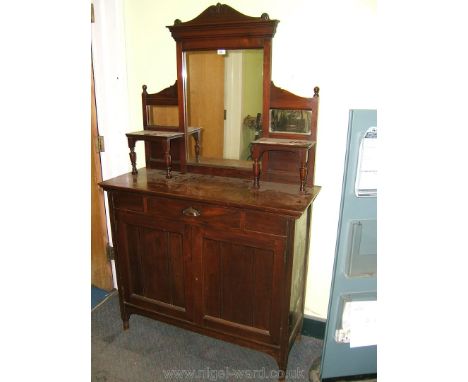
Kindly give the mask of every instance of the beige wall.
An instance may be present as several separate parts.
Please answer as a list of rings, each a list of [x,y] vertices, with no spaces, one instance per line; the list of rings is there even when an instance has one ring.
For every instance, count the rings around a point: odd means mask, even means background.
[[[311,248],[305,314],[321,318],[326,317],[335,248],[349,109],[354,108],[376,108],[376,60],[373,49],[376,45],[375,16],[376,1],[372,0],[341,0],[337,1],[313,0],[230,0],[228,4],[246,15],[259,16],[266,11],[272,19],[280,20],[273,42],[272,78],[276,85],[302,96],[312,97],[314,85],[321,86],[316,169],[316,183],[322,186],[322,191],[314,204]],[[142,129],[141,104],[141,86],[146,83],[149,92],[154,92],[173,84],[176,79],[176,61],[175,42],[165,26],[172,25],[176,18],[185,21],[192,19],[215,2],[211,0],[158,0],[123,0],[130,125],[128,131]],[[144,158],[142,144],[136,148],[139,158]],[[144,164],[140,159],[140,167]]]

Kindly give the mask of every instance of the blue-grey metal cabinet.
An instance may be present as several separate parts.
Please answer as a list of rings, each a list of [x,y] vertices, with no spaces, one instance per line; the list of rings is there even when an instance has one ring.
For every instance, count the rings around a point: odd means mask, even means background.
[[[350,110],[348,136],[348,144],[346,156],[336,249],[328,314],[321,368],[321,379],[362,374],[372,374],[377,372],[377,346],[375,340],[377,288],[377,199],[376,170],[377,110]]]

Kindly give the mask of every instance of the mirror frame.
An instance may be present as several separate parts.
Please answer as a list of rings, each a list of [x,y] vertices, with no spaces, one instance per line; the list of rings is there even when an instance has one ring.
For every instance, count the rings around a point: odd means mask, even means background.
[[[179,110],[179,131],[186,133],[187,119],[185,99],[186,99],[184,56],[185,51],[228,49],[263,49],[263,105],[262,110],[264,130],[269,128],[270,91],[271,80],[272,40],[279,20],[270,20],[268,14],[264,13],[259,17],[246,16],[227,5],[219,3],[209,7],[198,16],[190,21],[182,22],[177,18],[172,26],[167,26],[176,42],[178,98]],[[185,133],[186,137],[183,147],[185,156],[183,166],[185,171],[227,176],[250,177],[252,171],[230,165],[221,165],[217,166],[192,163],[187,164],[187,141],[189,137]]]

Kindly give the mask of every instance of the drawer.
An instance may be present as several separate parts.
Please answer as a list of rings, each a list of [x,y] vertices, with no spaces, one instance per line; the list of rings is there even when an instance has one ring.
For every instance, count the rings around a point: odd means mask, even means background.
[[[183,200],[172,199],[160,197],[149,197],[147,204],[147,212],[150,214],[168,218],[182,220],[191,223],[203,223],[218,228],[240,228],[241,213],[238,209],[219,206],[215,206],[202,203]]]
[[[143,196],[125,192],[116,192],[113,196],[114,208],[118,209],[135,211],[142,212],[144,211],[144,207]]]
[[[254,211],[245,211],[245,218],[244,229],[247,231],[266,233],[275,235],[286,236],[287,234],[287,219],[284,217],[272,214]]]

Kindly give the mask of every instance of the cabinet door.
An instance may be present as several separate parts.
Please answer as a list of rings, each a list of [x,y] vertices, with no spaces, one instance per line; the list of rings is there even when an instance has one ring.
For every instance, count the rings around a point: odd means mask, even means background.
[[[194,244],[195,280],[202,288],[197,288],[196,317],[200,325],[237,336],[269,343],[279,343],[281,293],[283,286],[282,274],[285,248],[283,239],[269,237],[265,238],[258,234],[252,235],[213,231],[204,228],[194,227]]]
[[[191,255],[187,240],[189,236],[189,227],[181,223],[169,220],[157,219],[145,216],[119,211],[118,216],[118,264],[122,277],[124,297],[124,301],[139,307],[159,313],[190,321],[192,316],[190,290],[190,283]]]

